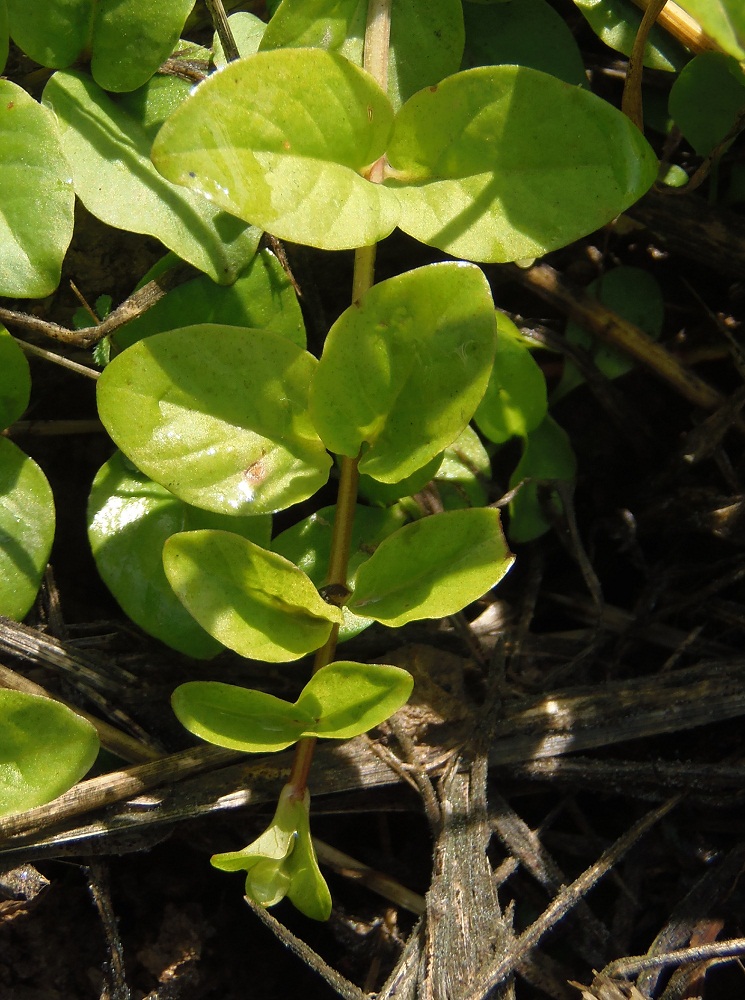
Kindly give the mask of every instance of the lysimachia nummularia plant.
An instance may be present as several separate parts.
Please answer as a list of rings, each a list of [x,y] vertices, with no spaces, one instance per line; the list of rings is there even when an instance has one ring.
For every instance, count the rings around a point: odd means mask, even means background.
[[[225,647],[266,663],[292,663],[315,654],[313,674],[295,702],[217,682],[185,682],[172,696],[177,718],[200,739],[250,752],[274,752],[296,744],[295,762],[271,825],[246,849],[213,858],[217,868],[246,871],[248,894],[266,906],[286,896],[310,917],[327,917],[332,902],[315,860],[309,824],[308,773],[317,738],[348,739],[382,723],[408,699],[413,680],[398,667],[336,659],[336,645],[376,621],[391,627],[457,613],[498,584],[513,562],[496,509],[485,492],[491,450],[514,437],[522,442],[507,530],[515,543],[537,538],[551,522],[539,481],[572,480],[576,463],[566,434],[549,412],[544,378],[518,328],[496,310],[481,264],[526,261],[568,244],[606,224],[643,195],[658,174],[655,154],[635,125],[589,90],[573,36],[545,0],[508,4],[442,0],[281,0],[267,25],[246,12],[229,18],[239,59],[226,35],[206,48],[180,40],[192,0],[124,0],[115,6],[90,0],[0,0],[0,47],[6,35],[50,72],[40,104],[14,83],[0,80],[0,186],[16,193],[0,220],[0,295],[38,299],[55,289],[73,225],[73,196],[107,225],[156,237],[169,252],[155,272],[191,265],[194,275],[113,336],[111,361],[97,382],[100,417],[119,450],[98,472],[89,499],[89,535],[100,573],[126,612],[147,631],[181,652],[207,659]],[[328,332],[319,358],[310,353],[293,284],[271,251],[259,247],[261,234],[326,250],[355,249],[352,301]],[[28,610],[51,542],[51,501],[34,467],[10,444],[0,456],[6,511],[18,484],[41,506],[38,538],[9,534],[24,554],[16,617]],[[397,228],[452,258],[373,283],[375,245]],[[687,3],[731,57],[742,60],[743,22],[736,0]],[[686,97],[700,74],[727,74],[734,93],[743,83],[726,56],[681,78],[672,109],[701,151],[710,145]],[[314,498],[331,477],[338,482],[338,500],[273,536],[272,515]],[[674,71],[688,58],[654,39],[647,58]],[[437,496],[442,511],[426,518],[413,496],[426,487]],[[633,275],[608,276],[600,297],[637,284]],[[26,405],[19,388],[3,413],[8,425]],[[581,377],[569,368],[556,397],[571,391]],[[597,364],[619,375],[624,362],[603,354]],[[619,22],[628,16],[620,0],[603,0]],[[22,366],[11,340],[0,342],[19,374]],[[576,1],[593,25],[597,5]]]

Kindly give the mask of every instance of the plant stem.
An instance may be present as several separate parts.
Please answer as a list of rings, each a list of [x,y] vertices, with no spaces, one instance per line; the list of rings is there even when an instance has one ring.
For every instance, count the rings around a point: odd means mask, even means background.
[[[351,541],[357,497],[358,473],[358,458],[342,457],[342,462],[326,584],[340,588],[346,588]],[[383,89],[387,89],[391,0],[369,0],[365,36],[363,65]],[[300,798],[304,796],[316,742],[316,738],[303,738],[297,744],[288,783],[292,788],[291,797]],[[352,301],[357,304],[374,284],[375,245],[357,248],[355,252]],[[332,662],[335,655],[339,629],[339,625],[334,625],[327,641],[315,654],[313,673]],[[374,166],[369,178],[372,183],[379,183],[383,178],[382,163]],[[345,598],[340,597],[337,601],[342,604]]]

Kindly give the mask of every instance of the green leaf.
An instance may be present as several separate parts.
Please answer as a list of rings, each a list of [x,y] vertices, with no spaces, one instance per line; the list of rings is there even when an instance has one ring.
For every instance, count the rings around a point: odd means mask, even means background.
[[[5,192],[0,220],[0,296],[40,299],[52,293],[59,283],[62,262],[73,233],[74,192],[53,115],[13,82],[0,79],[0,190]]]
[[[56,68],[66,67],[86,57],[90,57],[93,76],[101,87],[113,91],[133,90],[145,82],[171,53],[195,0],[151,0],[143,5],[142,0],[119,0],[115,3],[99,3],[95,0],[7,0],[11,35],[18,46],[40,65]]]
[[[44,101],[57,114],[62,136],[62,145],[73,175],[75,191],[90,212],[102,221],[117,228],[154,236],[180,256],[221,283],[231,283],[256,250],[260,234],[215,208],[202,198],[171,184],[160,176],[149,160],[150,140],[144,129],[85,75],[68,71],[54,74],[44,89]]]
[[[208,512],[188,505],[138,471],[118,452],[98,470],[88,502],[88,536],[99,573],[127,615],[146,631],[179,651],[196,658],[209,658],[224,648],[197,624],[175,595],[166,578],[162,561],[163,544],[176,532],[207,528],[232,530],[261,545],[268,545],[271,531],[270,516],[236,517]]]
[[[389,718],[407,702],[413,688],[413,677],[406,670],[390,665],[357,663],[349,661],[337,661],[318,670],[304,688],[296,704],[298,710],[310,716],[313,720],[304,734],[327,738],[348,739],[368,731]]]
[[[7,59],[9,49],[8,26],[8,17],[6,0],[0,0],[0,73],[4,70]]]
[[[228,23],[231,29],[240,56],[244,58],[256,54],[267,26],[260,18],[250,12],[240,11],[228,17]],[[218,68],[224,67],[227,63],[218,34],[215,32],[213,41],[214,63]]]
[[[441,465],[443,458],[443,453],[436,455],[421,468],[395,483],[390,484],[380,482],[367,475],[359,476],[358,492],[368,503],[384,506],[391,506],[403,497],[409,497],[421,491],[433,480]]]
[[[463,68],[502,64],[516,64],[530,67],[553,75],[572,85],[587,86],[587,79],[581,54],[573,35],[563,18],[544,0],[510,0],[486,6],[470,3],[464,5],[466,39]]]
[[[539,426],[529,434],[525,442],[523,455],[509,481],[510,488],[514,488],[525,479],[533,480],[522,485],[509,507],[510,516],[508,535],[512,542],[519,543],[531,541],[545,533],[552,526],[544,512],[546,505],[540,501],[539,486],[541,481],[554,480],[573,481],[576,473],[576,461],[567,433],[548,415]],[[549,491],[547,498],[557,512],[563,509],[555,491]]]
[[[246,515],[270,513],[309,498],[326,482],[332,462],[311,424],[307,411],[308,386],[318,362],[284,337],[272,333],[205,324],[161,333],[134,344],[110,363],[97,383],[100,418],[120,449],[147,475],[186,502],[219,513]]]
[[[54,534],[55,518],[54,501],[49,483],[38,465],[7,438],[0,437],[0,614],[20,621],[33,605],[50,553]]]
[[[138,318],[116,331],[115,342],[122,350],[139,340],[154,334],[193,325],[208,323],[262,329],[284,336],[304,349],[306,340],[303,318],[295,292],[288,276],[270,250],[261,249],[233,284],[228,286],[215,284],[208,276],[200,276],[175,287]]]
[[[163,554],[166,576],[180,600],[204,629],[225,645],[246,657],[273,662],[285,662],[297,659],[323,645],[331,631],[333,622],[341,623],[341,612],[323,600],[309,578],[288,560],[230,532],[215,530],[200,530],[172,535],[166,543]]]
[[[323,587],[329,566],[335,507],[325,507],[277,535],[270,546],[273,550],[299,567],[312,581],[317,588]],[[368,559],[376,546],[386,537],[394,532],[406,519],[398,508],[383,510],[358,505],[355,510],[351,541],[348,574],[349,585],[353,586],[359,566]],[[343,619],[339,631],[339,642],[344,641],[356,635],[372,623],[372,619],[361,617],[341,607]]]
[[[476,424],[485,436],[496,443],[502,443],[514,436],[525,436],[542,422],[547,412],[547,395],[545,379],[540,368],[533,358],[518,329],[507,317],[497,312],[498,335],[496,355],[488,386],[474,417]]]
[[[640,268],[621,266],[607,272],[588,286],[587,291],[623,318],[640,327],[653,339],[659,338],[664,318],[664,301],[658,282],[650,273]],[[617,378],[633,369],[634,365],[630,358],[601,343],[576,323],[568,322],[565,334],[567,341],[590,353],[597,368],[609,379]],[[572,390],[584,382],[584,377],[573,363],[567,360],[559,383],[552,393],[551,402],[552,406]]]
[[[156,74],[140,87],[135,90],[118,95],[115,103],[142,128],[151,143],[163,123],[189,95],[194,85],[192,81],[173,75]],[[210,50],[188,43],[188,48],[184,47],[174,54],[180,58],[193,60],[204,64],[206,71],[211,55]]]
[[[291,703],[263,692],[220,682],[196,682],[184,683],[175,689],[171,701],[173,709],[180,722],[189,732],[215,745],[246,752],[278,752],[296,742],[312,724],[312,716]]]
[[[371,77],[339,55],[318,49],[288,49],[258,54],[231,64],[202,83],[165,123],[152,148],[153,163],[172,182],[189,186],[227,211],[283,239],[327,249],[345,249],[371,244],[389,234],[397,223],[398,205],[395,195],[381,185],[368,182],[363,173],[384,153],[390,133],[393,113],[389,101]]]
[[[727,135],[745,106],[745,72],[736,59],[718,52],[706,52],[694,57],[682,71],[672,86],[669,98],[669,112],[684,135],[699,156],[707,156]]]
[[[319,869],[316,855],[310,832],[308,809],[299,821],[297,827],[297,839],[293,850],[288,860],[288,869],[290,876],[290,883],[287,893],[287,897],[299,911],[311,919],[325,921],[331,916],[332,902],[328,887]]]
[[[609,47],[629,57],[642,19],[642,13],[631,0],[573,0],[596,35]],[[660,27],[654,25],[644,50],[643,65],[649,68],[664,71],[679,71],[689,57],[685,48]]]
[[[94,727],[68,708],[50,699],[7,689],[0,689],[0,817],[24,811],[47,803],[65,792],[84,776],[96,759],[99,743]]]
[[[348,308],[331,328],[311,389],[311,415],[318,431],[330,451],[354,457],[362,450],[359,471],[385,483],[397,482],[416,471],[458,437],[470,419],[486,387],[494,354],[495,316],[488,283],[478,267],[460,263],[441,263],[420,268],[376,284],[359,302]]]
[[[474,68],[450,77],[438,86],[419,91],[398,113],[387,155],[391,168],[385,184],[398,193],[401,209],[399,227],[416,238],[456,256],[478,261],[501,262],[536,257],[568,244],[602,226],[639,199],[656,179],[657,161],[652,149],[629,119],[597,96],[533,69],[512,66]]]
[[[745,59],[745,8],[740,0],[679,0],[679,5],[697,20],[707,35],[713,39],[724,51],[740,60]]]
[[[0,431],[9,426],[21,416],[28,405],[30,395],[31,381],[29,366],[23,351],[16,341],[0,323]]]
[[[438,618],[453,614],[480,597],[503,578],[513,562],[501,529],[499,511],[485,508],[440,513],[405,526],[383,541],[368,561],[359,569],[354,592],[347,605],[353,611],[394,627],[423,618]]]
[[[436,83],[459,68],[464,42],[463,14],[460,0],[430,0],[425,5],[418,0],[397,0],[391,22],[390,47],[388,74],[388,95],[395,110],[418,89]],[[338,52],[357,65],[362,66],[367,0],[284,0],[268,25],[261,47],[265,51],[283,48],[316,47]]]
[[[444,509],[449,510],[485,506],[488,500],[485,485],[491,479],[491,464],[489,456],[475,431],[470,426],[444,451],[442,463],[435,477],[434,484]]]

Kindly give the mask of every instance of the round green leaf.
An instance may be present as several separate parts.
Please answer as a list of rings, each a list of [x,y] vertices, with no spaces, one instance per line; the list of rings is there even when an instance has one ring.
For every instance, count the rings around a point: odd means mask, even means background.
[[[745,104],[745,71],[735,58],[716,52],[705,52],[695,57],[681,72],[672,87],[669,98],[669,111],[682,133],[700,156],[707,156],[728,134]]]
[[[406,670],[390,665],[357,663],[349,661],[337,661],[318,670],[305,687],[295,706],[312,718],[305,735],[339,739],[351,738],[368,731],[389,718],[407,702],[413,688],[413,677]]]
[[[530,67],[553,75],[572,85],[587,86],[587,79],[581,54],[573,35],[564,19],[544,0],[510,0],[506,2],[486,5],[467,3],[463,7],[466,35],[463,68],[502,64],[516,64]]]
[[[48,481],[36,463],[6,438],[0,436],[0,614],[20,621],[30,609],[36,597],[52,546],[55,523],[54,499]]]
[[[311,716],[295,705],[266,693],[220,682],[189,682],[176,687],[171,700],[173,709],[180,722],[189,732],[215,745],[247,752],[272,752],[284,749],[297,741],[312,722]]]
[[[206,276],[200,276],[175,287],[138,318],[116,331],[115,341],[122,349],[152,334],[197,324],[208,323],[268,330],[283,336],[304,348],[306,343],[304,323],[297,297],[288,276],[274,255],[268,250],[262,249],[252,259],[248,266],[231,286],[219,285]]]
[[[609,47],[627,56],[631,53],[642,19],[642,11],[630,0],[573,0],[596,35]],[[679,70],[689,58],[685,48],[660,27],[655,24],[650,33],[643,53],[643,65],[650,68],[665,71]],[[706,5],[713,0],[703,0]]]
[[[474,417],[476,424],[485,436],[496,443],[502,443],[514,436],[524,436],[541,423],[547,412],[547,394],[544,376],[514,324],[503,314],[497,313],[498,334],[496,355],[488,386]]]
[[[65,792],[84,776],[96,759],[99,747],[98,737],[92,725],[69,709],[50,699],[6,689],[0,689],[0,817],[45,804]]]
[[[350,610],[394,627],[423,618],[438,618],[453,614],[480,597],[503,578],[513,562],[501,529],[499,511],[485,508],[445,512],[406,525],[382,542],[370,559],[359,569],[354,592],[348,603]]]
[[[332,462],[311,424],[307,411],[308,388],[317,360],[284,337],[268,332],[205,324],[158,334],[135,344],[109,363],[97,383],[100,418],[119,447],[144,473],[188,503],[221,513],[244,515],[270,513],[309,498],[326,482]]]
[[[544,512],[545,507],[539,494],[540,481],[553,480],[573,481],[576,473],[576,460],[567,433],[548,415],[542,423],[527,436],[522,457],[510,479],[510,488],[514,488],[525,479],[533,480],[522,485],[509,507],[510,518],[508,532],[511,541],[517,543],[528,542],[544,534],[551,526]],[[548,497],[555,508],[561,511],[561,504],[555,492]]]
[[[15,340],[1,324],[0,326],[0,430],[9,426],[22,415],[28,405],[31,385],[30,369],[24,352]]]
[[[163,555],[166,576],[178,597],[194,617],[208,632],[225,645],[246,657],[274,662],[287,662],[301,657],[323,645],[331,632],[332,622],[341,623],[341,612],[323,600],[309,578],[288,560],[230,532],[215,530],[201,530],[172,535],[165,544]]]
[[[144,83],[171,53],[195,0],[151,0],[144,4],[139,0],[118,0],[114,3],[100,3],[95,0],[7,0],[11,34],[16,44],[34,60],[48,67],[66,67],[86,56],[90,58],[93,76],[102,88],[113,91],[132,90]]]
[[[228,22],[240,56],[244,58],[256,54],[267,27],[266,23],[254,14],[244,11],[240,11],[228,17]],[[216,67],[222,68],[229,62],[225,57],[219,35],[215,32],[213,42],[213,60]]]
[[[679,0],[679,5],[697,20],[707,35],[720,45],[724,51],[740,60],[745,59],[745,8],[741,0]]]
[[[422,87],[434,84],[459,69],[464,43],[463,11],[460,0],[429,0],[425,5],[419,0],[397,0],[391,23],[388,74],[388,95],[395,109]],[[363,65],[363,46],[368,4],[356,0],[285,0],[270,21],[261,44],[262,50],[296,47],[317,47],[338,52],[357,65]]]
[[[166,578],[162,561],[163,544],[170,536],[181,531],[208,528],[232,530],[259,544],[268,545],[271,531],[271,516],[237,517],[209,512],[186,504],[138,470],[118,451],[99,471],[94,481],[88,504],[88,536],[99,573],[127,615],[146,631],[179,651],[196,658],[209,658],[224,648],[197,624],[175,595]]]
[[[311,390],[311,415],[318,431],[330,451],[353,457],[362,451],[359,471],[385,483],[397,482],[419,469],[454,440],[469,422],[485,389],[494,356],[495,332],[494,309],[488,284],[479,267],[460,263],[443,263],[424,267],[376,284],[359,303],[346,310],[330,330]]]
[[[152,160],[166,178],[200,193],[227,211],[283,239],[327,249],[345,249],[373,243],[392,232],[399,216],[396,195],[366,179],[363,172],[385,152],[393,115],[389,100],[370,76],[339,55],[319,49],[290,49],[266,52],[234,62],[202,83],[165,123],[152,148]]]
[[[219,210],[203,198],[170,183],[157,172],[149,158],[151,141],[145,129],[88,77],[80,73],[65,71],[54,74],[45,87],[43,98],[56,114],[61,130],[62,145],[73,175],[75,191],[90,212],[109,226],[152,236],[219,283],[232,283],[256,250],[260,234]]]
[[[442,463],[433,481],[444,509],[449,510],[485,506],[487,502],[487,494],[485,486],[491,478],[491,464],[489,456],[475,431],[470,426],[444,451]]]
[[[517,65],[469,69],[413,96],[398,113],[388,153],[391,168],[385,184],[398,193],[401,209],[399,226],[410,235],[453,255],[479,261],[502,262],[535,257],[566,245],[610,221],[641,197],[656,179],[657,160],[651,147],[627,117],[597,96],[538,71]]]
[[[72,236],[73,226],[74,191],[53,115],[29,96],[22,88],[7,80],[0,80],[0,190],[4,191],[0,225],[0,295],[9,297],[40,298],[49,295],[59,284],[62,262]]]

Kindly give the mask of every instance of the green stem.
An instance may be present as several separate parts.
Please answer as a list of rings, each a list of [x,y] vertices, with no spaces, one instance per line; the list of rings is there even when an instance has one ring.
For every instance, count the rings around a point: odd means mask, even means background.
[[[357,497],[358,473],[358,458],[342,457],[342,461],[326,585],[346,589],[351,541]],[[364,68],[373,75],[383,90],[387,88],[391,0],[369,0],[364,52]],[[305,738],[297,742],[290,775],[288,780],[293,798],[302,798],[305,793],[316,742],[316,738]],[[357,304],[374,284],[374,272],[376,245],[357,248],[355,252],[352,301]],[[313,669],[314,673],[334,660],[340,626],[334,625],[326,643],[316,652]],[[376,164],[369,178],[372,183],[379,183],[382,179],[382,162],[379,168]]]

